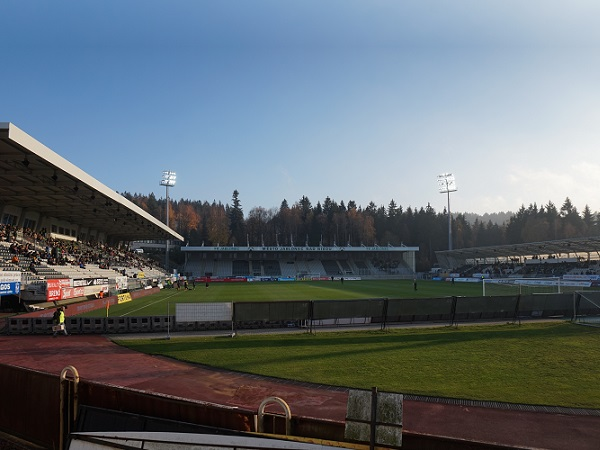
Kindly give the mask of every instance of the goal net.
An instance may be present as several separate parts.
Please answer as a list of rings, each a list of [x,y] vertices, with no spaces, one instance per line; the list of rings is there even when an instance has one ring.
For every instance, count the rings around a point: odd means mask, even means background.
[[[483,296],[515,295],[520,294],[551,293],[559,293],[564,292],[565,285],[559,277],[547,277],[543,278],[514,278],[492,279],[483,279]]]
[[[600,327],[600,291],[578,291],[574,294],[573,307],[573,322],[578,324],[591,326]]]
[[[297,280],[306,281],[317,280],[321,278],[321,274],[319,273],[311,273],[301,272],[296,274],[296,278]]]

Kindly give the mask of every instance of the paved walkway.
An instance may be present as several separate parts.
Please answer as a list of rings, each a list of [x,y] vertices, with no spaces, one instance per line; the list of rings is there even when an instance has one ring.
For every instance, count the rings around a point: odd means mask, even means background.
[[[22,336],[0,336],[0,363],[33,369],[58,375],[65,366],[72,365],[76,367],[82,379],[175,396],[256,410],[266,396],[279,396],[287,401],[294,415],[344,422],[348,392],[344,389],[278,381],[260,377],[209,369],[164,358],[137,353],[117,345],[105,336],[96,335],[52,336]],[[459,404],[450,404],[404,399],[404,430],[408,432],[486,442],[521,448],[596,450],[600,448],[600,416],[572,414],[564,412],[543,412],[519,411]]]

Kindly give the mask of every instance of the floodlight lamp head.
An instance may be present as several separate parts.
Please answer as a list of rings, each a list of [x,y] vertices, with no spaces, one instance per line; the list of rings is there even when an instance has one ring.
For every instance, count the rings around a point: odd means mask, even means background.
[[[446,173],[438,175],[437,179],[438,185],[438,189],[440,193],[446,193],[458,191],[457,190],[454,174],[450,173]]]
[[[176,173],[173,171],[163,171],[163,175],[161,180],[160,185],[170,187],[174,186],[176,181]]]

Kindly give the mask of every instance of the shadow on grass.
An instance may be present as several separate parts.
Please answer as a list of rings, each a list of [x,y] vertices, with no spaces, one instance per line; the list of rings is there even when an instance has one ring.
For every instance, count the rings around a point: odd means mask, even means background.
[[[242,355],[278,355],[276,359],[270,359],[270,363],[331,358],[347,355],[386,353],[392,351],[410,351],[418,348],[427,349],[473,343],[489,343],[491,348],[499,345],[498,341],[523,343],[526,349],[533,341],[547,346],[554,340],[562,338],[572,338],[587,334],[598,335],[597,331],[588,329],[567,323],[546,323],[527,325],[513,325],[473,326],[458,328],[450,327],[431,329],[394,330],[390,331],[338,332],[325,332],[318,335],[305,334],[283,335],[255,335],[179,338],[171,340],[160,339],[116,341],[118,344],[143,353],[158,354],[177,358],[184,353],[193,362],[202,362],[206,354],[214,351],[231,352],[238,352]],[[310,354],[301,351],[308,348]],[[286,349],[290,349],[288,353],[281,354]]]

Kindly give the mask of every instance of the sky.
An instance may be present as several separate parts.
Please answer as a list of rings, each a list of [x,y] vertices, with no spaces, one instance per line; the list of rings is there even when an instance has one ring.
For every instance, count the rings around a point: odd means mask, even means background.
[[[3,0],[0,33],[0,122],[10,122],[115,191],[166,197],[160,182],[164,169],[177,172],[176,185],[169,189],[169,197],[229,204],[236,189],[245,215],[255,207],[278,208],[284,199],[291,205],[305,196],[315,205],[327,198],[366,207],[370,202],[387,207],[391,200],[405,209],[431,206],[439,213],[447,207],[448,195],[438,191],[437,175],[452,172],[458,190],[450,194],[451,212],[491,213],[517,211],[521,206],[555,204],[559,209],[567,196],[581,213],[586,204],[594,212],[600,211],[600,92],[600,2],[537,0],[215,0],[97,0],[81,1]]]

